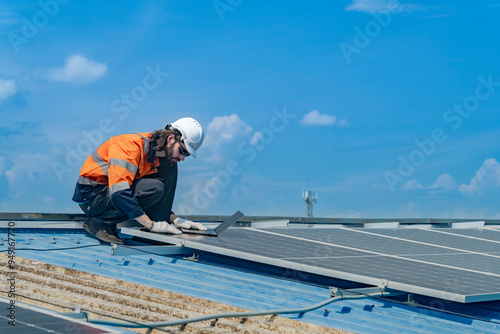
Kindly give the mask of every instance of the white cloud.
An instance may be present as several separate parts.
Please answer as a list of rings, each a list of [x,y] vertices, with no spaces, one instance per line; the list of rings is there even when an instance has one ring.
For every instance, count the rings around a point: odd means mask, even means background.
[[[18,92],[18,88],[15,82],[15,79],[6,80],[0,79],[0,100],[5,99],[17,93]]]
[[[450,174],[444,173],[439,176],[436,180],[434,184],[429,188],[432,189],[441,189],[446,191],[451,190],[456,188],[457,186],[454,179]]]
[[[349,125],[346,119],[342,119],[337,122],[337,117],[325,114],[321,114],[316,110],[312,110],[307,114],[303,116],[303,118],[298,122],[303,125],[316,126],[323,126],[336,125],[340,127],[346,127]]]
[[[252,132],[252,128],[247,125],[243,120],[241,120],[237,114],[233,114],[229,116],[217,116],[211,121],[207,127],[207,139],[210,143],[212,145],[216,144],[217,145],[224,142],[230,143],[235,137],[242,134],[247,135]]]
[[[424,187],[419,183],[415,180],[409,180],[406,182],[401,186],[402,190],[412,190],[423,189]]]
[[[400,189],[407,191],[412,191],[422,189],[432,189],[448,191],[457,188],[455,181],[451,175],[445,173],[438,176],[438,177],[432,186],[424,186],[416,180],[409,180],[402,185]]]
[[[207,127],[206,134],[206,138],[203,146],[214,153],[205,160],[212,161],[222,160],[220,154],[222,145],[230,143],[238,137],[242,140],[250,134],[253,131],[236,113],[229,116],[217,116],[211,121]]]
[[[46,173],[50,172],[50,167],[51,159],[46,155],[38,154],[20,153],[11,159],[12,163],[10,167],[3,173],[6,177],[9,188],[9,196],[14,199],[20,198],[26,194],[29,194],[33,192],[33,185],[43,182],[42,175],[46,175]]]
[[[4,173],[7,178],[10,185],[16,187],[18,183],[25,182],[30,182],[36,179],[37,175],[41,172],[45,172],[50,165],[50,161],[49,157],[45,155],[37,154],[20,153],[17,157],[18,160],[7,170]]]
[[[480,195],[487,190],[493,189],[497,189],[500,185],[500,165],[495,159],[491,158],[485,160],[483,164],[478,170],[468,185],[464,184],[459,186],[459,190],[461,194],[467,196],[476,195]]]
[[[39,150],[37,145],[33,150],[41,153],[13,152],[12,154],[5,157],[1,178],[2,189],[0,192],[0,211],[15,212],[56,212],[62,210],[70,212],[78,212],[80,208],[71,201],[71,197],[74,187],[74,181],[59,183],[57,180],[57,176],[51,165],[55,160],[53,156],[49,153],[50,149],[44,150]],[[76,170],[71,178],[74,180],[78,173]],[[61,203],[65,205],[62,208]]]
[[[203,146],[203,159],[211,164],[205,163],[195,169],[191,175],[179,183],[176,198],[180,198],[175,205],[174,210],[180,214],[205,214],[221,203],[225,203],[231,199],[231,194],[240,182],[241,176],[239,161],[247,157],[238,153],[238,147],[242,142],[248,147],[251,135],[259,139],[259,135],[236,114],[226,116],[217,116],[206,126],[205,139]],[[228,167],[228,161],[234,167]]]
[[[380,12],[386,10],[388,10],[389,4],[390,6],[389,1],[383,0],[354,0],[352,3],[346,6],[346,11],[357,11],[371,13],[375,13]]]
[[[345,119],[340,119],[338,122],[338,126],[341,127],[348,127],[349,125],[348,121]]]
[[[256,131],[253,135],[251,139],[250,140],[250,145],[254,145],[258,143],[259,141],[263,136],[261,132]]]
[[[80,84],[88,84],[96,81],[106,74],[108,69],[106,63],[98,63],[88,59],[81,55],[71,55],[66,60],[65,66],[61,68],[53,68],[46,71],[46,77],[53,81],[68,82]]]
[[[402,5],[399,1],[395,0],[353,0],[350,4],[346,6],[345,11],[356,11],[370,13],[379,13],[388,11],[395,14],[400,13],[404,11],[408,12],[416,10],[422,9],[422,6],[413,4]]]

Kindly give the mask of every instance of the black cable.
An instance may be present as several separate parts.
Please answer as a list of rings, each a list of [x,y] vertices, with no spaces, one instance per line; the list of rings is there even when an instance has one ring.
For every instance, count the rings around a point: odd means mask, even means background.
[[[382,297],[374,296],[369,295],[369,294],[356,291],[347,290],[343,289],[338,290],[344,290],[350,293],[355,293],[361,295],[365,295],[365,296],[379,300],[387,301],[402,305],[409,306],[417,308],[432,310],[433,311],[446,313],[448,314],[460,316],[472,319],[495,324],[500,324],[500,322],[492,319],[488,319],[479,317],[446,310],[425,305],[415,304],[412,305],[405,302],[403,302]]]
[[[20,296],[24,298],[41,302],[54,306],[62,308],[66,308],[72,310],[74,309],[71,307],[61,305],[57,304],[47,301],[42,301],[32,297],[29,297],[25,295],[20,294],[16,292],[16,296]],[[8,294],[10,292],[8,291],[0,290],[0,293],[4,293]]]
[[[16,251],[50,251],[67,250],[78,249],[92,247],[104,246],[108,247],[111,245],[101,244],[95,244],[93,245],[87,245],[79,246],[64,248],[52,248],[44,249],[24,248],[16,248],[10,249]],[[9,249],[3,249],[5,250],[0,250],[0,253],[9,251]]]

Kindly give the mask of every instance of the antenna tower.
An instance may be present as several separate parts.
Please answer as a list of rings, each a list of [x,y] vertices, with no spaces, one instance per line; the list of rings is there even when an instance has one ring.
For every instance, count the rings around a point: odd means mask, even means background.
[[[309,217],[313,217],[313,204],[316,203],[317,199],[317,194],[314,192],[307,190],[306,190],[302,192],[302,197],[303,199],[306,203],[307,216]],[[307,188],[309,188],[308,181],[307,183]]]

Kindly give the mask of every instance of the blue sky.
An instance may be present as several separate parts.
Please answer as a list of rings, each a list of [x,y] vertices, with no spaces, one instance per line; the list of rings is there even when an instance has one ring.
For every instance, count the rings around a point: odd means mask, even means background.
[[[182,162],[174,209],[179,214],[230,214],[239,209],[247,215],[305,216],[302,192],[308,187],[319,195],[313,211],[317,217],[388,217],[500,218],[500,129],[500,45],[497,20],[500,14],[499,1],[372,1],[362,0],[305,2],[224,0],[208,1],[118,1],[95,2],[45,0],[38,1],[2,1],[0,13],[0,212],[80,212],[71,199],[79,169],[87,155],[108,137],[123,133],[152,131],[186,115],[198,119],[206,131],[206,140],[197,157]]]

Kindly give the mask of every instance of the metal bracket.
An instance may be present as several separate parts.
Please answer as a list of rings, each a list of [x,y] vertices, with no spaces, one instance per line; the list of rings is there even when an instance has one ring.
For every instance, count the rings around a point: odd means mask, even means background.
[[[193,255],[189,257],[183,257],[183,259],[196,262],[196,260],[197,262],[199,258],[199,254],[193,253]]]
[[[381,290],[385,290],[388,286],[389,285],[389,281],[387,280],[381,280],[378,285],[378,286]]]
[[[354,296],[367,296],[365,297],[375,296],[384,297],[385,295],[389,296],[402,295],[408,294],[405,292],[397,291],[395,290],[382,288],[379,286],[377,287],[356,288],[352,289],[344,289],[333,287],[329,287],[331,294],[331,298],[335,297],[340,296],[346,299],[350,299]]]
[[[339,288],[333,287],[329,287],[330,291],[330,298],[332,298],[336,297],[337,293],[339,292]]]
[[[411,306],[418,306],[419,304],[414,298],[414,294],[412,293],[408,293],[407,297],[407,301],[404,303]]]
[[[118,246],[117,244],[113,243],[111,245],[111,252],[114,257],[115,255],[115,251]]]

